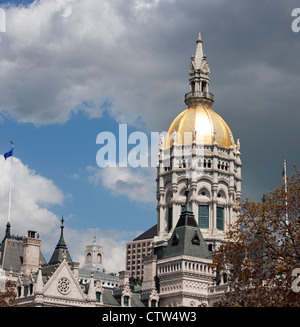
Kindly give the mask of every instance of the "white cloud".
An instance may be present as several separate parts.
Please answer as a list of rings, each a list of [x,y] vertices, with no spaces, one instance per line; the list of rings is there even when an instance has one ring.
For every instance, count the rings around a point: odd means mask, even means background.
[[[30,229],[36,230],[42,233],[50,233],[57,224],[57,216],[47,208],[52,205],[62,204],[64,197],[63,192],[50,180],[37,174],[26,166],[17,158],[13,157],[12,189],[11,208],[11,215],[12,233],[23,235]],[[0,180],[1,187],[0,196],[0,218],[3,228],[8,216],[9,189],[10,181],[11,162],[12,156],[6,160],[0,155],[0,167],[1,171]]]
[[[109,167],[101,168],[91,167],[87,167],[87,169],[90,173],[89,180],[96,185],[100,183],[107,189],[110,190],[112,195],[120,195],[128,197],[131,200],[143,203],[152,203],[156,201],[155,192],[155,168],[141,168],[119,167]]]
[[[40,235],[42,242],[42,252],[48,261],[59,239],[60,233],[60,223],[59,218],[50,209],[52,205],[58,205],[62,204],[65,197],[62,191],[49,179],[37,174],[35,171],[24,165],[20,159],[13,157],[12,191],[11,222],[11,233],[15,235],[26,235],[28,230],[36,230]],[[134,238],[139,232],[130,232],[114,230],[105,231],[97,229],[96,234],[100,244],[104,249],[104,266],[107,271],[117,272],[125,269],[125,246],[126,242]],[[79,231],[68,227],[68,221],[72,215],[65,219],[64,237],[73,260],[83,264],[84,256],[85,246],[91,243],[94,233],[93,229]],[[8,215],[9,186],[11,165],[11,157],[5,160],[2,154],[0,157],[0,218],[1,240],[4,236],[4,231]]]

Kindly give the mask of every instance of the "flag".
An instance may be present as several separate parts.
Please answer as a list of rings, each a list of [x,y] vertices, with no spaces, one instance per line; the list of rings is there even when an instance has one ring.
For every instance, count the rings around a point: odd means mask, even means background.
[[[5,153],[4,156],[5,160],[11,156],[13,156],[13,147],[9,152]]]
[[[285,168],[283,168],[282,175],[282,179],[285,180]]]

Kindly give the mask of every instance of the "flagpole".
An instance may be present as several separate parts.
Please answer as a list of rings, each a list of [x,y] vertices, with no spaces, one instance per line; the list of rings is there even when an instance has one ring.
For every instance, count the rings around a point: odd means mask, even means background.
[[[287,225],[289,223],[288,220],[287,205],[288,207],[287,196],[287,174],[286,165],[286,161],[284,158],[284,166],[285,176],[284,174],[285,180],[284,178],[285,183],[285,187],[286,201],[285,203],[286,207],[286,221]]]
[[[13,155],[12,153],[11,160],[11,165],[10,174],[9,191],[9,199],[8,216],[8,223],[10,223],[11,213],[11,201],[12,185],[12,178],[13,162]],[[14,144],[11,140],[12,148],[14,148]]]

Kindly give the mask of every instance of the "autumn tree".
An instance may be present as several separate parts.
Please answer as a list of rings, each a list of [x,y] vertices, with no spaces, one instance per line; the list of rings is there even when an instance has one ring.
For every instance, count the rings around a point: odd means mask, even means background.
[[[285,185],[265,195],[260,202],[254,202],[247,199],[238,206],[239,216],[235,224],[227,234],[228,241],[215,252],[214,266],[218,274],[226,273],[228,277],[228,291],[224,297],[216,306],[269,307],[283,307],[300,306],[300,292],[296,292],[298,288],[291,288],[295,280],[295,269],[300,267],[300,206],[299,197],[300,193],[299,170],[287,181],[287,192]]]
[[[12,281],[9,280],[5,282],[5,289],[1,292],[0,290],[0,307],[8,307],[15,306],[15,299],[16,295],[15,286]]]

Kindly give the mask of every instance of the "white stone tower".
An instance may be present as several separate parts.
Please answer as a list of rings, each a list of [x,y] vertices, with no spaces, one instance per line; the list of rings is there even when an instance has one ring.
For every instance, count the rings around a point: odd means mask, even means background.
[[[97,244],[96,240],[96,236],[94,236],[92,244],[86,246],[85,253],[85,261],[83,267],[84,268],[94,268],[98,270],[103,271],[104,267],[103,266],[103,247]]]
[[[235,221],[236,215],[233,209],[235,202],[241,198],[241,173],[240,146],[239,140],[234,140],[231,130],[223,119],[210,108],[214,102],[214,96],[209,92],[210,72],[206,56],[203,55],[203,42],[199,32],[195,56],[191,56],[191,62],[189,73],[190,92],[185,95],[185,102],[188,108],[179,114],[172,123],[165,138],[160,139],[159,152],[159,161],[157,175],[157,189],[158,235],[154,240],[154,247],[159,258],[159,250],[161,246],[166,245],[177,223],[186,200],[185,191],[188,183],[190,189],[188,202],[210,251],[222,243],[230,225]]]

